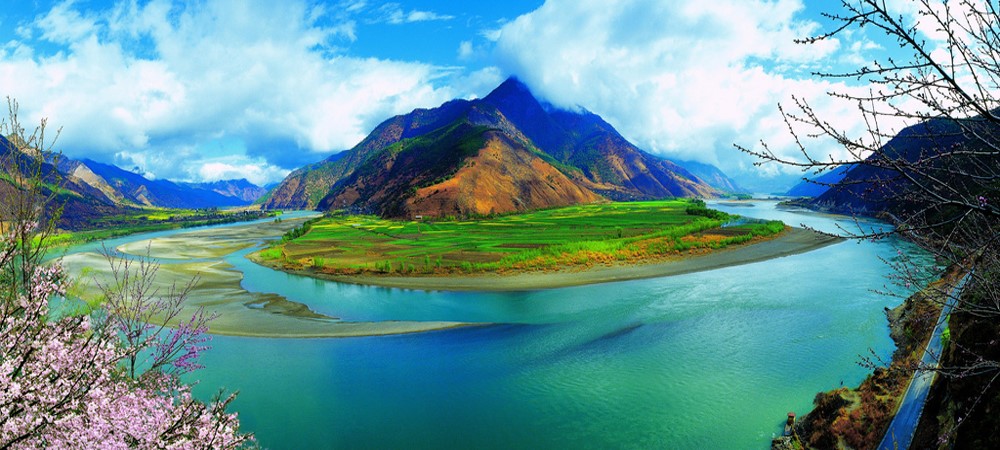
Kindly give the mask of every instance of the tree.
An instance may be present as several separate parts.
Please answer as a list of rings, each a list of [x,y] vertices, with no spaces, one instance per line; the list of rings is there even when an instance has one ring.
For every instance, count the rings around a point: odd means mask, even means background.
[[[235,396],[219,397],[209,405],[192,398],[189,387],[179,381],[177,374],[196,367],[193,360],[203,348],[206,317],[200,312],[174,330],[152,326],[150,319],[175,313],[187,290],[161,294],[147,288],[157,266],[144,261],[137,267],[117,265],[115,282],[105,286],[106,307],[95,311],[79,308],[65,293],[68,280],[58,262],[44,262],[48,240],[62,211],[51,203],[58,195],[61,178],[54,162],[58,156],[51,151],[53,140],[47,140],[45,120],[28,135],[18,122],[16,102],[9,100],[9,119],[0,123],[0,298],[0,448],[238,448],[251,443],[253,437],[239,433],[237,416],[225,412]]]
[[[832,31],[800,41],[805,44],[871,31],[884,37],[883,46],[902,49],[904,59],[885,55],[871,63],[843,73],[815,73],[829,80],[861,82],[865,89],[846,88],[829,95],[857,105],[857,118],[867,125],[867,132],[857,137],[837,128],[811,106],[808,100],[795,98],[791,108],[779,107],[799,149],[800,158],[782,158],[764,143],[758,148],[737,147],[765,161],[801,167],[810,180],[827,171],[842,167],[849,168],[847,177],[816,200],[816,204],[847,212],[884,216],[897,226],[890,232],[848,232],[858,239],[878,239],[894,233],[920,245],[942,261],[969,275],[969,279],[955,299],[950,342],[939,371],[947,383],[976,386],[969,398],[954,399],[957,419],[940,423],[942,445],[975,441],[972,430],[963,442],[956,433],[970,421],[996,420],[984,413],[986,407],[1000,407],[996,382],[1000,374],[996,324],[1000,316],[1000,252],[1000,122],[1000,19],[997,2],[985,0],[922,0],[902,3],[879,0],[844,0],[841,13],[824,14],[834,25]],[[849,156],[839,159],[810,151],[810,146],[823,139],[835,141]],[[898,266],[898,283],[923,283],[920,267]],[[892,8],[895,4],[916,8],[916,14],[910,16]],[[912,125],[899,131],[885,124],[904,123]],[[960,337],[954,330],[956,323],[961,323]],[[940,292],[947,299],[951,290]]]

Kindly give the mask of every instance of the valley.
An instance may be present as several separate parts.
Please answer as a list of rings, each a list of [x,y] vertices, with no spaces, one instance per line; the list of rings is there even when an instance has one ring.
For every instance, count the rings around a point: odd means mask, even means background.
[[[781,205],[749,196],[715,166],[691,161],[678,163],[641,151],[594,113],[558,109],[535,98],[524,84],[512,77],[482,99],[453,101],[386,120],[355,147],[299,169],[267,192],[241,179],[200,184],[147,179],[137,173],[85,159],[62,161],[4,142],[4,174],[0,186],[6,195],[35,191],[55,205],[58,224],[44,245],[55,247],[73,281],[71,296],[98,310],[103,302],[99,286],[112,278],[115,264],[150,256],[159,266],[155,290],[192,283],[178,316],[218,315],[205,330],[223,342],[222,367],[243,363],[227,358],[259,352],[261,343],[285,353],[305,339],[334,338],[353,340],[343,348],[362,351],[370,341],[395,354],[397,339],[416,342],[470,335],[488,347],[512,340],[522,354],[538,356],[512,327],[570,354],[643,335],[662,351],[687,341],[664,331],[690,313],[710,322],[718,313],[792,329],[822,319],[822,303],[853,299],[836,323],[857,333],[845,347],[801,344],[825,337],[798,334],[795,351],[815,349],[797,360],[815,366],[839,357],[835,371],[807,383],[785,380],[790,389],[779,392],[750,383],[769,398],[749,397],[754,404],[771,402],[768,418],[724,418],[727,427],[740,420],[745,432],[721,439],[669,411],[669,424],[687,424],[692,433],[646,425],[589,438],[680,446],[741,447],[765,443],[781,408],[807,410],[812,392],[831,388],[829,381],[845,374],[845,348],[860,350],[859,341],[887,356],[892,341],[882,338],[876,303],[855,288],[887,275],[886,267],[859,266],[865,274],[829,267],[870,257],[939,270],[925,252],[892,238],[845,252],[838,234],[893,236],[892,225],[868,219],[796,211],[788,206],[847,213],[892,196],[848,199],[850,191],[884,180],[884,173],[844,166],[792,190],[818,196]],[[263,441],[278,448],[316,447],[316,433],[299,440],[287,434],[288,424],[257,403],[268,396],[258,390],[238,412]],[[654,399],[675,402],[691,388],[716,408],[697,413],[698,420],[717,428],[724,425],[708,417],[738,394],[723,386],[700,387],[690,379],[685,386],[665,383]],[[744,351],[738,337],[709,323],[701,338],[728,351],[702,361],[697,344],[688,364],[720,364]],[[771,323],[773,295],[810,306],[793,315],[802,324]],[[614,349],[597,353],[630,368],[649,366],[660,354]],[[405,435],[368,436],[342,444],[437,448],[434,441],[406,442]],[[249,379],[209,371],[198,378],[209,386],[275,384],[262,374]],[[546,395],[571,394],[589,409],[602,409],[586,390],[577,392],[557,382]],[[505,378],[480,389],[509,400],[511,383],[521,389],[536,387]],[[753,340],[770,335],[775,341],[758,350],[781,353],[780,337],[754,327]],[[669,286],[709,283],[679,301]],[[627,402],[647,419],[660,416],[657,405]],[[351,368],[350,377],[373,370],[388,377],[367,358]],[[897,140],[922,153],[925,141],[904,134]],[[480,428],[461,443],[479,447],[488,433]],[[386,411],[390,398],[372,411],[379,419],[408,411]],[[526,423],[507,417],[524,428],[566,416],[555,414]],[[648,388],[659,382],[641,377],[635,386],[616,385],[616,389]],[[516,357],[512,366],[489,370],[524,370],[533,363]],[[552,443],[567,439],[564,433],[536,430]],[[919,280],[892,293],[904,297],[926,282]],[[767,373],[788,363],[766,358],[768,366],[752,369]],[[908,204],[893,203],[875,210],[906,213]],[[443,364],[454,365],[435,348],[421,348],[416,352],[436,355]],[[151,316],[152,321],[183,329],[182,321]],[[505,357],[465,348],[471,359]],[[858,309],[869,315],[860,330],[853,326]],[[431,404],[449,396],[440,392],[417,403]],[[352,388],[378,389],[351,377]],[[310,343],[312,351],[330,351],[331,345]],[[620,424],[629,411],[608,412]],[[712,369],[701,368],[694,375],[711,379]],[[327,393],[315,385],[307,391],[322,398]],[[658,314],[661,307],[680,314],[680,318]],[[490,401],[470,406],[482,415]],[[589,350],[575,357],[595,363]],[[724,382],[745,390],[744,379]],[[506,436],[510,447],[528,443]],[[259,419],[283,424],[275,431]],[[743,300],[755,306],[739,313]],[[850,382],[864,381],[862,370]],[[303,367],[307,361],[285,361]]]
[[[220,385],[242,391],[233,408],[268,448],[304,448],[326,445],[437,448],[443,439],[461,446],[555,444],[578,438],[583,447],[620,442],[655,442],[668,447],[765,447],[786,410],[806,411],[816,391],[831,388],[840,380],[859,382],[867,372],[853,363],[868,347],[886,355],[893,350],[881,311],[890,301],[867,291],[890,270],[870,255],[895,258],[897,245],[915,258],[923,257],[919,250],[900,243],[830,244],[802,253],[760,255],[739,265],[721,265],[710,256],[685,258],[710,262],[696,271],[572,287],[490,290],[508,276],[477,280],[476,290],[454,290],[447,286],[391,288],[340,283],[273,270],[249,261],[246,256],[319,215],[303,212],[255,222],[130,236],[107,241],[125,259],[150,252],[161,264],[161,287],[199,275],[184,312],[203,306],[222,315],[211,324],[213,350],[204,355],[206,368],[197,372],[197,394],[208,399]],[[829,232],[851,222],[840,217],[782,211],[772,201],[708,202],[707,207],[746,218],[801,223]],[[97,242],[72,248],[63,259],[71,273],[86,279],[104,275]],[[687,199],[613,206],[630,209],[631,224],[643,223],[632,208],[687,205]],[[737,256],[783,240],[791,230],[774,239],[719,252]],[[427,405],[448,404],[455,414],[428,413]],[[599,228],[601,222],[576,210],[574,216]],[[391,432],[378,425],[389,418],[402,424]],[[608,232],[623,224],[612,217],[603,219]],[[847,262],[855,268],[849,273],[833,269]],[[562,239],[573,238],[574,228],[566,226]],[[558,210],[536,212],[535,221]],[[687,214],[673,210],[675,224]],[[732,430],[724,435],[714,432],[721,426]],[[521,214],[496,218],[517,221]]]
[[[8,109],[0,117],[0,449],[78,448],[349,449],[923,449],[952,450],[1000,448],[1000,10],[1000,1],[626,1],[523,0],[508,2],[383,1],[43,0],[13,2],[0,9],[0,91]]]

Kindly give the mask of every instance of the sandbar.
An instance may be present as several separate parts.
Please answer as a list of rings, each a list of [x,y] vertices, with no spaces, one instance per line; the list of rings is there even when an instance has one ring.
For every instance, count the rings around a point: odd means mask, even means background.
[[[288,220],[262,222],[251,224],[236,224],[229,226],[180,232],[175,234],[130,242],[116,247],[120,252],[136,256],[144,256],[148,254],[158,259],[171,259],[178,260],[219,258],[240,250],[258,245],[262,240],[278,237],[317,214]]]
[[[437,276],[418,275],[410,276],[352,275],[335,275],[319,273],[309,270],[286,270],[287,272],[339,282],[397,288],[424,290],[467,291],[518,291],[548,289],[592,284],[678,275],[745,264],[812,251],[845,240],[800,228],[789,228],[775,238],[746,245],[734,246],[701,255],[680,257],[669,260],[644,264],[621,264],[561,270],[550,272]],[[280,270],[285,270],[262,262],[257,258],[250,258],[256,262]]]
[[[165,294],[173,286],[181,287],[194,278],[191,293],[183,303],[177,319],[184,320],[189,318],[201,308],[210,313],[215,313],[219,316],[209,323],[208,333],[222,335],[279,338],[335,338],[391,335],[433,331],[481,324],[440,321],[425,322],[415,321],[352,322],[314,312],[306,305],[272,293],[249,292],[241,286],[243,274],[224,261],[216,260],[160,265],[154,286]],[[99,297],[98,281],[107,284],[110,280],[110,266],[104,256],[90,252],[67,255],[61,260],[68,272],[76,275],[81,282],[76,288],[76,294],[85,299]],[[178,320],[165,321],[168,326],[178,326]]]

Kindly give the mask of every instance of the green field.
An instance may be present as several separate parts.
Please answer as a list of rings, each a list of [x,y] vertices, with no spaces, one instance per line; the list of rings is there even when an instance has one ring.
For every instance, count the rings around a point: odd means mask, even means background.
[[[140,233],[201,226],[241,222],[273,216],[278,214],[258,211],[206,209],[196,210],[161,208],[143,208],[127,214],[103,217],[91,225],[92,229],[59,232],[47,237],[47,245],[58,247],[68,246]]]
[[[329,274],[439,274],[541,270],[622,262],[645,262],[704,252],[777,234],[785,228],[781,222],[748,222],[730,226],[739,217],[708,209],[698,200],[673,200],[581,205],[478,220],[451,220],[397,221],[368,216],[332,215],[310,221],[286,235],[281,242],[259,252],[258,259],[294,269],[310,269]]]

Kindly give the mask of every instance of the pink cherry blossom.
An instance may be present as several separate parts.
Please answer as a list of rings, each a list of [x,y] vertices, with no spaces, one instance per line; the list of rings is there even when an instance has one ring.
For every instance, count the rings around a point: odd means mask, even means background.
[[[190,388],[179,381],[177,373],[197,368],[196,357],[205,347],[206,317],[194,317],[175,330],[132,341],[123,340],[119,335],[120,327],[100,327],[85,315],[55,315],[49,308],[50,301],[65,302],[66,277],[60,264],[39,265],[36,258],[24,257],[23,236],[30,236],[37,226],[31,223],[15,225],[0,240],[0,448],[27,449],[135,448],[148,449],[240,448],[252,443],[252,436],[240,433],[237,415],[225,412],[234,396],[219,396],[208,405],[191,397]],[[163,367],[174,367],[179,370],[151,370],[141,373],[125,371],[123,361],[147,349],[154,353]],[[108,310],[104,323],[117,323],[116,310]]]

